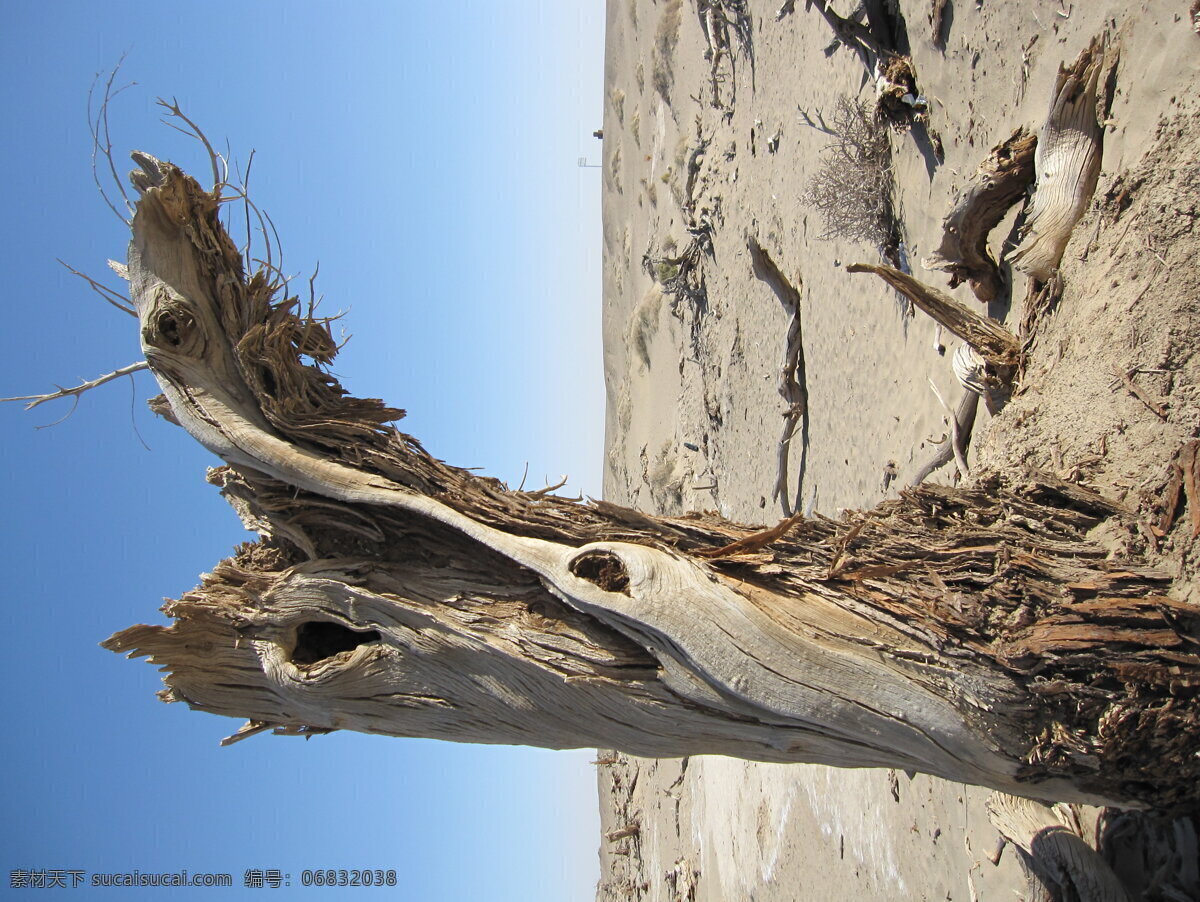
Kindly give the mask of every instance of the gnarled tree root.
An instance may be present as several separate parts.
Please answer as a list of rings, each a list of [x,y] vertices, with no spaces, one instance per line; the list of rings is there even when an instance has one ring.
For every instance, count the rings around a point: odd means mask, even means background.
[[[980,166],[971,184],[960,194],[951,210],[943,220],[943,238],[938,248],[924,263],[926,268],[949,272],[951,288],[966,281],[980,302],[990,302],[1000,294],[1002,280],[998,265],[988,250],[988,235],[1014,204],[1021,200],[1034,178],[1034,150],[1037,144],[1037,138],[1020,127],[1006,140],[994,148]]]
[[[993,793],[986,802],[989,818],[1001,835],[1019,849],[1028,865],[1043,883],[1056,890],[1054,898],[1068,898],[1100,902],[1133,902],[1116,874],[1100,854],[1087,843],[1080,834],[1080,826],[1071,811],[1060,805],[1051,807],[1035,801],[1002,793]]]

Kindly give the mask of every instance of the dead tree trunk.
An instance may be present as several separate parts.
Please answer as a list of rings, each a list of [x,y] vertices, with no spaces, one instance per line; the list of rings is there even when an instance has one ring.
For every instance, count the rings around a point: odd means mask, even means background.
[[[337,350],[325,322],[300,314],[267,272],[245,277],[238,252],[218,222],[218,198],[171,165],[137,154],[139,191],[128,268],[146,358],[165,395],[158,406],[228,464],[211,475],[244,521],[261,534],[165,610],[173,625],[130,627],[104,643],[114,651],[147,656],[166,672],[164,699],[250,720],[241,733],[345,730],[551,747],[612,747],[651,756],[717,753],[767,761],[906,768],[1035,797],[1180,808],[1197,804],[1200,620],[1195,609],[1165,597],[1166,579],[1134,560],[1112,561],[1084,538],[1088,529],[1123,512],[1080,488],[1043,478],[982,478],[963,491],[931,486],[842,521],[794,518],[766,534],[710,517],[654,518],[602,502],[576,503],[543,494],[517,492],[431,458],[415,440],[385,425],[403,414],[376,401],[349,398],[326,368]]]

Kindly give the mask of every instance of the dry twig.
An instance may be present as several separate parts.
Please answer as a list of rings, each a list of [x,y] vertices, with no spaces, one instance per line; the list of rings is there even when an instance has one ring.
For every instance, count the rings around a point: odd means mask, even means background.
[[[75,269],[59,258],[56,258],[59,263],[70,272],[88,283],[93,290],[106,302],[132,316],[137,317],[136,313],[129,298],[107,287],[81,272]]]
[[[129,376],[136,372],[148,369],[147,361],[140,361],[70,388],[58,386],[56,391],[39,395],[23,396],[0,398],[0,402],[28,401],[24,409],[30,410],[46,402],[66,397],[74,397],[77,403],[79,397],[85,392],[124,376]],[[55,423],[60,422],[72,413],[75,408],[74,404],[68,414]]]
[[[1144,388],[1134,381],[1132,377],[1137,370],[1135,369],[1116,373],[1116,377],[1119,382],[1128,392],[1139,400],[1151,411],[1161,418],[1165,420],[1168,415],[1166,407],[1163,403],[1152,398]]]

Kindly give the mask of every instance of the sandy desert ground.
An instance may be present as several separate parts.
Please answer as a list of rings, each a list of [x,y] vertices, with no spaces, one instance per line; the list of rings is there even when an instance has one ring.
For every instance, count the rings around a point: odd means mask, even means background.
[[[827,226],[805,198],[823,163],[840,97],[875,102],[875,83],[814,9],[779,10],[780,0],[749,0],[746,31],[712,69],[702,0],[609,0],[603,128],[605,363],[608,392],[606,498],[665,515],[707,509],[746,523],[776,523],[790,507],[833,515],[895,496],[948,437],[945,411],[929,384],[953,407],[962,393],[950,366],[958,343],[869,274],[848,275],[846,263],[881,261],[871,242],[823,237]],[[946,276],[921,265],[941,241],[943,217],[989,151],[1021,125],[1036,131],[1045,120],[1056,74],[1096,37],[1107,35],[1107,107],[1099,183],[1062,259],[1063,297],[1039,322],[1017,393],[994,418],[981,409],[969,457],[972,467],[1039,467],[1090,485],[1152,517],[1160,515],[1173,460],[1182,443],[1200,434],[1196,215],[1200,205],[1200,43],[1187,1],[903,0],[892,7],[897,44],[910,55],[929,121],[888,131],[903,256],[918,279],[946,290]],[[1013,850],[992,863],[999,836],[983,806],[987,791],[902,772],[759,764],[715,757],[657,761],[600,751],[597,765],[603,823],[599,899],[696,900],[1005,900],[1042,897]],[[1194,824],[1107,813],[1099,830],[1124,879],[1147,898],[1189,898],[1187,857],[1196,855]],[[777,388],[794,312],[798,314],[808,418],[791,444],[786,492],[776,498],[777,451],[788,405]],[[1185,597],[1196,599],[1190,527],[1180,524],[1146,539]],[[1016,330],[1024,313],[1027,278],[1003,265],[1010,287],[987,310]],[[693,294],[669,290],[701,221],[712,249],[700,247]],[[799,293],[798,312],[755,265],[749,247],[757,241]],[[992,233],[991,252],[1002,260],[1018,236],[1020,203]],[[1161,874],[1144,858],[1151,836],[1169,838]],[[1146,398],[1135,397],[1114,374],[1130,371]],[[982,311],[965,284],[953,295]],[[954,479],[953,462],[930,479]],[[1093,829],[1101,812],[1084,811]],[[848,16],[852,3],[830,4]]]

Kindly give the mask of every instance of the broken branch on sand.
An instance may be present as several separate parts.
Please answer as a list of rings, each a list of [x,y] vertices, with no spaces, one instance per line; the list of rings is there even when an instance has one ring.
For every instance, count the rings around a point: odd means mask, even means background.
[[[1039,879],[1048,886],[1058,889],[1055,898],[1074,898],[1099,902],[1128,902],[1131,898],[1115,872],[1105,860],[1081,835],[1081,828],[1077,818],[1066,806],[1058,805],[1051,807],[1036,801],[998,792],[992,794],[986,802],[989,818],[1000,834],[1022,851]]]
[[[1021,350],[1016,336],[996,321],[982,316],[968,309],[949,296],[892,267],[872,264],[860,263],[846,266],[849,273],[871,272],[875,274],[908,298],[917,306],[955,335],[972,346],[985,360],[1002,374],[1017,366],[1021,358]]]
[[[825,0],[807,0],[806,9],[815,8],[834,32],[835,40],[825,52],[828,56],[842,43],[854,50],[862,63],[868,79],[876,85],[876,108],[881,116],[896,126],[905,128],[914,124],[924,124],[927,118],[927,102],[917,86],[916,75],[911,57],[899,51],[895,31],[896,24],[884,2],[862,2],[849,17],[844,17],[829,9]]]
[[[909,486],[918,486],[935,471],[955,458],[960,453],[965,456],[970,443],[978,408],[979,395],[973,391],[965,390],[953,414],[954,426],[951,437],[942,443],[931,459],[917,471],[910,481]]]
[[[1136,368],[1132,370],[1117,372],[1117,380],[1126,390],[1131,395],[1139,400],[1148,409],[1159,417],[1165,420],[1168,415],[1166,407],[1163,403],[1152,398],[1147,391],[1132,378],[1136,372]]]
[[[801,295],[754,236],[747,240],[755,275],[770,286],[783,306],[791,315],[778,383],[778,390],[786,405],[783,429],[778,448],[777,477],[773,493],[773,500],[779,500],[786,518],[795,511],[788,494],[788,476],[791,442],[802,422],[801,457],[796,494],[798,500],[802,492],[807,456],[808,393],[804,358],[802,324],[800,308]]]

